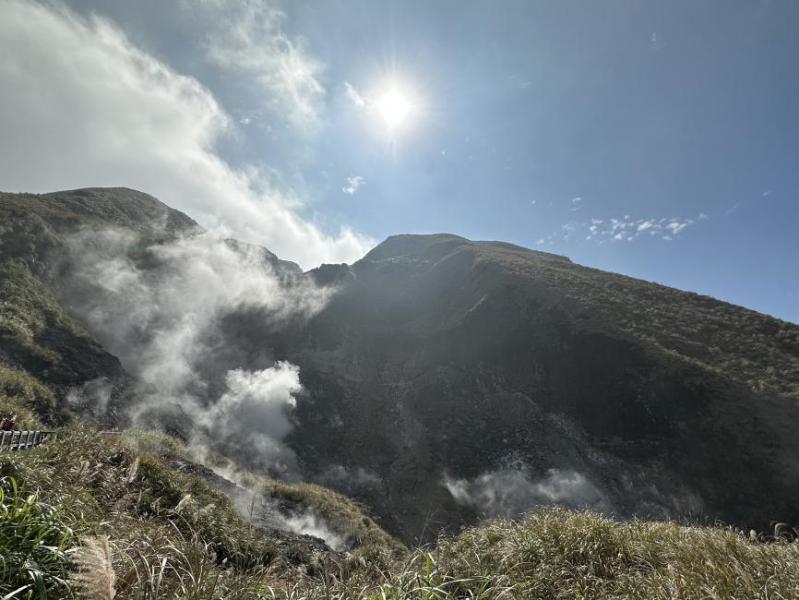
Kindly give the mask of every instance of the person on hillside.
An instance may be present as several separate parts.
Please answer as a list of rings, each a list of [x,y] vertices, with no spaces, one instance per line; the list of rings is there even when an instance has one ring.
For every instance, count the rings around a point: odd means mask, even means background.
[[[16,415],[13,416],[9,418],[5,416],[0,422],[0,431],[15,431],[15,425]]]

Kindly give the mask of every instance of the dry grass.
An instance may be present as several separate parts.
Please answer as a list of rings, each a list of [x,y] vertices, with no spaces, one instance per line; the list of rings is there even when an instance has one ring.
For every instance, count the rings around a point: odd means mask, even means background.
[[[503,598],[534,599],[574,598],[663,600],[692,599],[799,599],[799,544],[776,540],[765,543],[722,527],[691,527],[668,522],[638,522],[618,523],[595,514],[549,509],[530,514],[523,523],[499,521],[468,530],[455,539],[442,539],[434,551],[417,550],[406,563],[396,564],[380,581],[367,585],[356,577],[332,582],[332,586],[322,581],[282,591],[278,597],[294,600],[305,598],[421,599],[437,600],[469,598],[486,600]]]
[[[2,501],[6,524],[16,521],[40,525],[15,529],[29,534],[6,538],[3,556],[17,556],[21,565],[44,550],[37,546],[37,526],[51,532],[59,552],[44,552],[37,563],[44,592],[38,592],[33,579],[11,580],[8,568],[0,580],[0,590],[8,593],[24,586],[24,598],[63,598],[72,593],[91,599],[237,599],[278,598],[287,600],[402,599],[430,600],[523,598],[680,599],[799,599],[799,544],[776,539],[761,541],[723,527],[697,527],[668,522],[616,522],[595,514],[552,509],[532,513],[522,522],[497,521],[467,530],[455,538],[442,538],[433,550],[420,549],[403,556],[384,532],[352,552],[310,554],[298,565],[278,560],[273,545],[237,515],[229,498],[200,479],[173,470],[164,458],[182,451],[179,443],[160,434],[136,432],[113,439],[98,439],[85,430],[71,430],[61,438],[70,443],[45,445],[27,453],[0,457],[0,474],[17,479],[38,494],[7,494]],[[314,502],[317,511],[355,507],[315,486],[289,486],[272,481],[264,490],[275,497]],[[70,570],[72,585],[64,588]]]
[[[112,554],[107,535],[94,538],[88,537],[83,541],[83,545],[74,555],[76,570],[72,578],[72,588],[78,590],[88,600],[113,600],[116,594],[115,586],[116,582],[116,575],[113,565]]]

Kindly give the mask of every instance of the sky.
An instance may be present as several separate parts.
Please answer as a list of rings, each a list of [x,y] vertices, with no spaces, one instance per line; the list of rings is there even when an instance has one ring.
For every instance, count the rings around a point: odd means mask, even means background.
[[[150,193],[217,232],[262,245],[308,269],[324,262],[353,262],[387,236],[400,233],[452,232],[473,239],[502,240],[567,256],[579,263],[705,294],[799,323],[799,81],[797,77],[799,4],[793,0],[436,0],[137,0],[70,0],[66,2],[0,1],[0,190],[40,192],[91,186],[128,186]]]

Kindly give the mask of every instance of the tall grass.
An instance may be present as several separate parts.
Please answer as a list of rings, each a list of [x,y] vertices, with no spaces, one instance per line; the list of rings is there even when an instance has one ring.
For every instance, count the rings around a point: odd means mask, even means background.
[[[90,431],[70,430],[61,435],[59,444],[46,444],[29,452],[0,455],[0,597],[36,599],[82,597],[92,600],[229,599],[331,600],[568,599],[799,599],[799,544],[773,537],[765,542],[724,527],[698,527],[668,522],[617,522],[595,514],[552,508],[533,512],[521,522],[495,521],[465,531],[455,538],[441,538],[435,547],[402,554],[386,534],[369,530],[369,542],[350,552],[318,552],[277,547],[269,533],[255,527],[237,514],[230,498],[201,479],[180,472],[168,462],[184,450],[176,441],[153,434],[124,434],[114,439],[97,438]],[[296,501],[314,501],[319,512],[347,510],[336,518],[366,525],[362,515],[336,495],[325,497],[323,488],[272,485],[262,491]]]
[[[4,477],[0,479],[0,594],[4,598],[64,598],[68,593],[66,579],[72,567],[68,550],[78,542],[77,537],[61,507],[42,502],[36,493],[23,493],[14,478]]]

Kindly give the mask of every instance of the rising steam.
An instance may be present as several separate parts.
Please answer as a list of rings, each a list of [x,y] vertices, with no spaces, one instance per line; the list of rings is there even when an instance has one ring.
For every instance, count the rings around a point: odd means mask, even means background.
[[[575,509],[588,509],[611,513],[612,507],[602,492],[583,475],[575,471],[552,469],[542,478],[533,480],[525,470],[502,469],[482,474],[473,480],[457,479],[445,475],[443,483],[456,503],[472,508],[484,516],[489,517],[517,518],[530,509],[537,506],[558,504]]]
[[[269,344],[270,335],[293,320],[308,318],[323,308],[329,294],[301,274],[283,272],[264,249],[225,241],[208,234],[188,236],[165,242],[149,242],[128,231],[85,231],[69,239],[68,267],[59,288],[63,299],[109,351],[119,357],[125,369],[139,379],[134,398],[123,415],[144,426],[164,426],[180,432],[190,441],[207,443],[250,466],[284,472],[293,468],[294,455],[282,442],[292,427],[290,418],[296,395],[302,391],[298,367],[274,357]],[[108,395],[98,394],[104,387],[96,385],[91,389],[73,391],[72,398],[76,402],[89,396],[100,397],[92,403],[95,413],[108,405]]]

